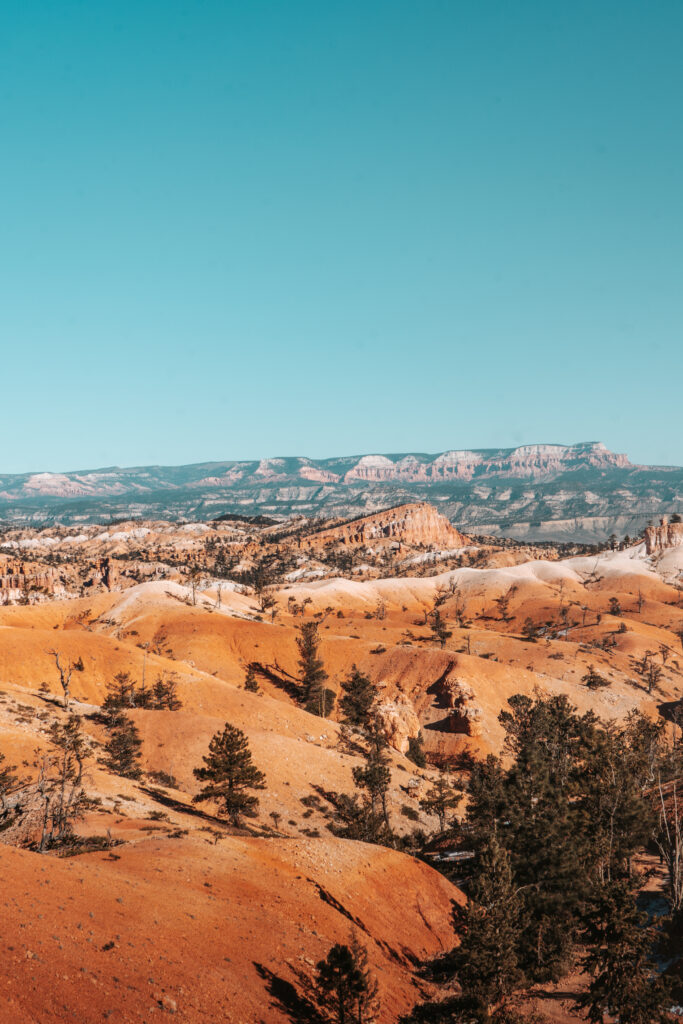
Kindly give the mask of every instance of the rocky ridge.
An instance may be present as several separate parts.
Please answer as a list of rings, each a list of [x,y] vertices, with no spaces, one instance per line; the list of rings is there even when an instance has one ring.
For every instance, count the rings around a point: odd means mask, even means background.
[[[317,460],[301,457],[199,464],[177,467],[111,468],[84,472],[0,475],[0,516],[22,526],[58,523],[109,523],[112,519],[211,520],[226,514],[264,515],[281,520],[294,516],[350,519],[374,514],[403,503],[432,502],[450,522],[466,533],[508,536],[525,541],[557,541],[600,542],[611,534],[637,536],[650,521],[677,510],[683,500],[683,468],[638,466],[596,442],[569,445],[538,444],[498,450],[451,450],[438,454],[367,455]]]
[[[367,516],[310,534],[302,540],[302,547],[319,547],[331,544],[339,544],[343,546],[363,545],[380,540],[393,540],[398,544],[433,546],[444,549],[463,547],[467,540],[447,519],[427,503],[414,503],[399,506],[373,515]]]

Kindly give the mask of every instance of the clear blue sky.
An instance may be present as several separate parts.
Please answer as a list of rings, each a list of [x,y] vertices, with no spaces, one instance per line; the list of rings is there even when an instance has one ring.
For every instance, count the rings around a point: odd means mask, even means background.
[[[578,0],[572,3],[436,0],[247,0],[5,0],[0,15],[0,323],[3,435],[0,471],[52,470],[298,454],[327,455],[600,440],[642,462],[683,464],[681,417],[683,285],[683,4],[678,0]]]

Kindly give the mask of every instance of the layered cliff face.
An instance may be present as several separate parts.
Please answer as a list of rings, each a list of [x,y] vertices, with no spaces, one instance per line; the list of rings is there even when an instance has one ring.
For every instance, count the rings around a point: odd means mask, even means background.
[[[663,517],[659,526],[650,526],[645,529],[644,535],[647,554],[649,555],[664,551],[668,549],[683,546],[683,522],[669,522]]]
[[[0,476],[0,516],[19,524],[107,522],[113,519],[210,520],[225,514],[259,514],[282,518],[298,515],[343,519],[373,514],[389,507],[420,502],[437,503],[440,512],[469,534],[500,534],[520,539],[594,542],[604,540],[611,534],[637,536],[652,517],[677,510],[683,486],[683,468],[633,466],[625,455],[613,453],[597,442],[564,446],[543,444],[496,450],[450,450],[437,455],[410,453],[398,455],[373,454],[317,460],[300,457],[162,467],[112,468],[85,472]]]
[[[498,450],[452,450],[436,455],[405,454],[401,456],[369,455],[320,460],[304,458],[274,458],[251,462],[232,462],[175,467],[144,467],[132,469],[111,469],[69,473],[40,473],[18,476],[0,476],[0,497],[7,499],[44,496],[64,497],[121,495],[128,493],[141,497],[155,491],[173,491],[182,488],[208,490],[249,485],[253,486],[274,485],[299,486],[306,482],[340,485],[350,485],[365,481],[394,482],[439,482],[451,480],[510,478],[540,478],[582,468],[624,468],[630,466],[627,456],[613,453],[600,443],[585,443],[567,446],[538,444]]]
[[[507,450],[493,451],[452,450],[434,457],[407,455],[396,460],[380,455],[363,456],[344,476],[344,483],[359,481],[436,481],[453,479],[470,480],[475,477],[490,478],[500,476],[515,478],[528,478],[541,477],[579,468],[592,467],[626,467],[630,465],[627,455],[611,453],[601,442],[569,446],[555,445],[529,445]]]
[[[397,507],[312,534],[302,540],[302,547],[319,548],[329,545],[362,546],[387,538],[412,547],[431,546],[441,549],[459,548],[465,545],[466,539],[451,523],[432,506],[426,503],[413,503]]]

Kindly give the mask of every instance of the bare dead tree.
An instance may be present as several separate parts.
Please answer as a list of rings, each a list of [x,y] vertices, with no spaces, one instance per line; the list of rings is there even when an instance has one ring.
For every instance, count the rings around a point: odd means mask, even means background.
[[[61,654],[52,648],[46,652],[53,656],[60,678],[60,684],[62,688],[64,696],[64,709],[68,711],[69,706],[69,702],[71,698],[70,691],[70,682],[74,666],[73,662],[65,661],[63,666],[60,660]]]
[[[198,587],[200,586],[202,574],[200,567],[195,565],[190,570],[188,574],[188,580],[191,591],[192,601],[192,605],[196,607],[196,596]]]

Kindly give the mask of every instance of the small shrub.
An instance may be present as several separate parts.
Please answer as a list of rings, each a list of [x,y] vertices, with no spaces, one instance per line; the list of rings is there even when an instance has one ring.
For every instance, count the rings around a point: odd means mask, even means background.
[[[147,773],[147,777],[151,780],[163,786],[176,789],[178,788],[178,782],[174,775],[161,771],[151,771]]]

